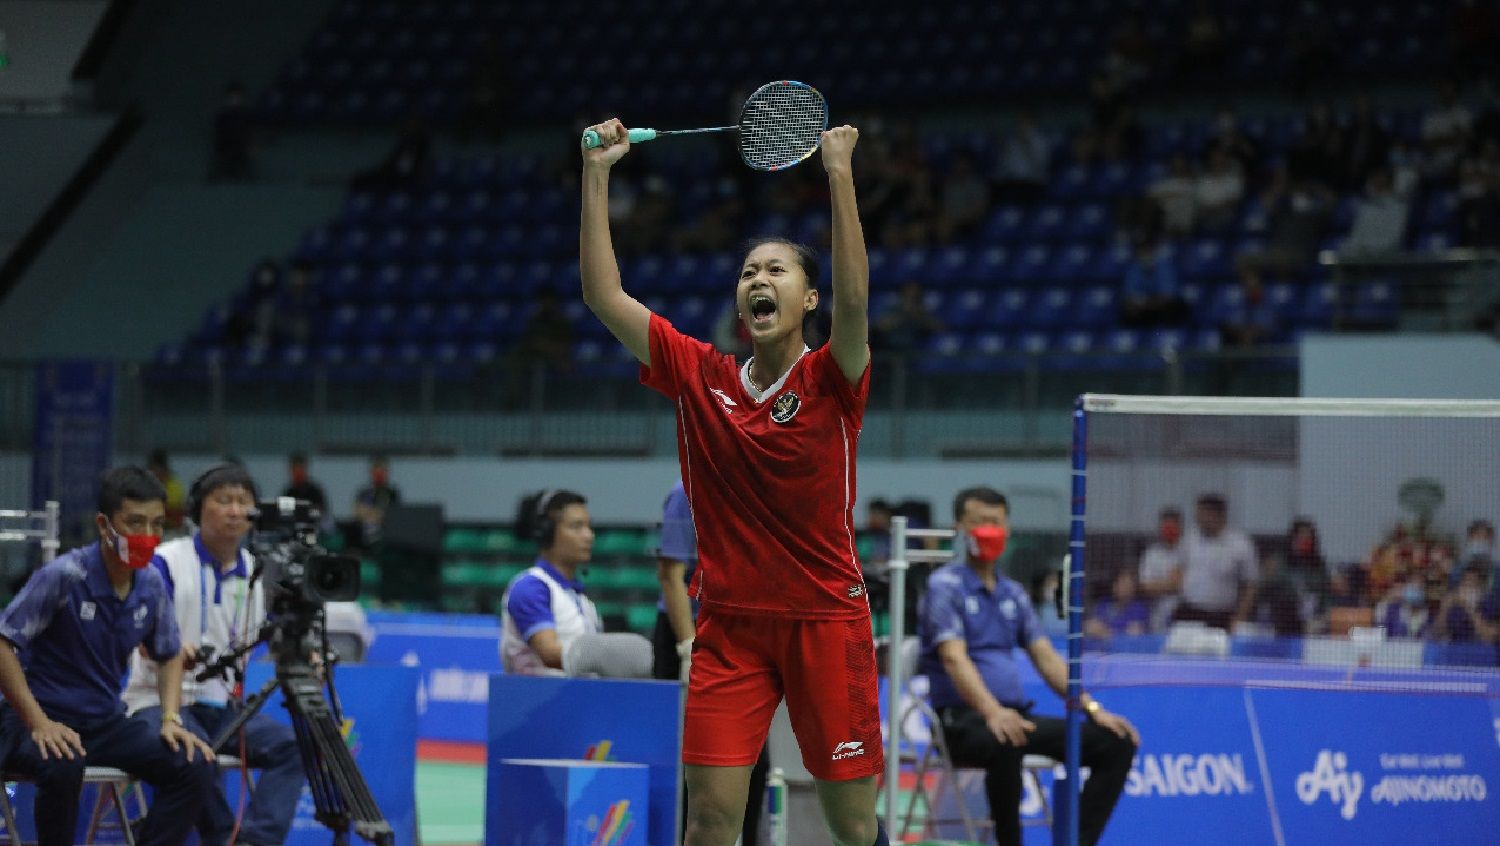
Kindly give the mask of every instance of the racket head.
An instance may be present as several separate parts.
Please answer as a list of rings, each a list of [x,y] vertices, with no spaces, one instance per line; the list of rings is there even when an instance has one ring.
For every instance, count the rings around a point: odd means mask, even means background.
[[[822,133],[828,129],[828,107],[821,93],[811,86],[798,81],[781,80],[765,84],[750,95],[743,106],[739,123],[739,147],[742,158],[750,168],[762,171],[778,171],[800,163],[819,149]]]

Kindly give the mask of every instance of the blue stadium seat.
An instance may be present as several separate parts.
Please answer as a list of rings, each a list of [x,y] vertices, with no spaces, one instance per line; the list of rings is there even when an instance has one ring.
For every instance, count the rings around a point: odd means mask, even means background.
[[[1018,242],[1027,230],[1028,223],[1025,211],[1017,206],[1002,206],[991,212],[981,230],[981,242],[992,244],[1008,244]]]
[[[1399,316],[1399,294],[1393,283],[1382,281],[1363,283],[1355,290],[1349,317],[1360,326],[1390,328],[1396,326]]]
[[[1118,318],[1119,306],[1117,300],[1117,289],[1107,286],[1096,286],[1083,291],[1076,301],[1073,314],[1073,323],[1079,327],[1097,330],[1112,326]]]
[[[1050,266],[1052,255],[1052,248],[1045,244],[1033,244],[1022,250],[1013,267],[1010,277],[1016,284],[1027,285],[1043,284],[1050,281]]]
[[[1012,251],[1005,246],[990,246],[980,250],[973,255],[967,275],[967,281],[976,284],[988,286],[997,286],[1012,280]]]
[[[1303,328],[1325,328],[1331,326],[1338,304],[1339,295],[1337,285],[1331,281],[1311,284],[1305,291],[1297,322]]]
[[[989,325],[1001,330],[1017,329],[1030,324],[1028,305],[1029,298],[1026,291],[1019,289],[1007,289],[991,300],[989,315]]]
[[[1032,303],[1029,324],[1040,328],[1057,329],[1066,327],[1072,320],[1073,294],[1068,288],[1055,287],[1039,290]]]
[[[984,325],[988,316],[989,294],[981,289],[964,289],[955,292],[949,297],[941,318],[947,328],[957,330],[976,328]]]
[[[1052,264],[1046,275],[1048,279],[1061,284],[1080,285],[1090,280],[1095,262],[1095,250],[1087,243],[1073,243],[1062,246],[1054,256]]]
[[[1226,245],[1221,239],[1209,237],[1195,239],[1186,248],[1179,251],[1177,259],[1179,268],[1184,277],[1191,280],[1200,280],[1228,275],[1232,270],[1231,259]]]
[[[933,284],[944,287],[959,284],[967,284],[971,282],[968,273],[972,257],[970,248],[962,245],[951,245],[941,249],[928,266],[928,277]]]
[[[1068,211],[1066,207],[1056,204],[1049,204],[1038,208],[1025,227],[1024,233],[1026,240],[1033,243],[1056,241],[1064,235],[1068,217]]]
[[[1110,213],[1104,203],[1090,202],[1075,206],[1064,225],[1064,237],[1071,241],[1094,241],[1108,234],[1111,223]]]

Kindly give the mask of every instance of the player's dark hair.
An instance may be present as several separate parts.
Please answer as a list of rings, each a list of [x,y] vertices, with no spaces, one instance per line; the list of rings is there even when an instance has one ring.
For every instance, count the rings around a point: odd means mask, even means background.
[[[146,469],[136,466],[122,466],[107,470],[100,476],[97,501],[97,510],[108,518],[112,518],[122,507],[126,500],[145,502],[156,500],[165,503],[167,494],[162,484]]]
[[[1227,513],[1227,501],[1221,494],[1213,493],[1206,493],[1199,496],[1197,500],[1197,505],[1209,508],[1216,511],[1221,514]]]
[[[1009,510],[1007,498],[997,490],[988,486],[976,486],[960,490],[953,500],[953,518],[955,522],[962,518],[963,510],[966,503],[971,500],[975,500],[985,505],[1004,507],[1008,515]]]
[[[1170,506],[1161,509],[1159,513],[1159,519],[1173,519],[1181,522],[1182,518],[1182,514],[1180,509],[1174,506]]]

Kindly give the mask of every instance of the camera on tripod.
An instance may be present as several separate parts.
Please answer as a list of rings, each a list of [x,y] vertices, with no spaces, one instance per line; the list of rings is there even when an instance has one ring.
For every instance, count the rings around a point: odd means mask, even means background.
[[[360,562],[352,557],[330,553],[318,544],[318,523],[321,515],[306,501],[287,496],[258,503],[250,543],[251,550],[263,567],[263,578],[268,590],[268,604],[272,613],[316,608],[326,602],[355,601],[360,592]]]

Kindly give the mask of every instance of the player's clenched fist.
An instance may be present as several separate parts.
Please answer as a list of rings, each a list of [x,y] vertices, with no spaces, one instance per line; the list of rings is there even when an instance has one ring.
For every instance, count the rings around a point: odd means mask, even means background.
[[[827,171],[846,170],[851,166],[853,150],[858,140],[859,129],[848,125],[844,125],[824,131],[821,135],[821,144],[822,158]]]
[[[600,146],[592,148],[583,148],[582,152],[585,164],[600,165],[607,167],[615,163],[629,151],[630,143],[627,131],[619,119],[613,118],[606,121],[589,127],[588,130],[597,133],[600,139]]]

